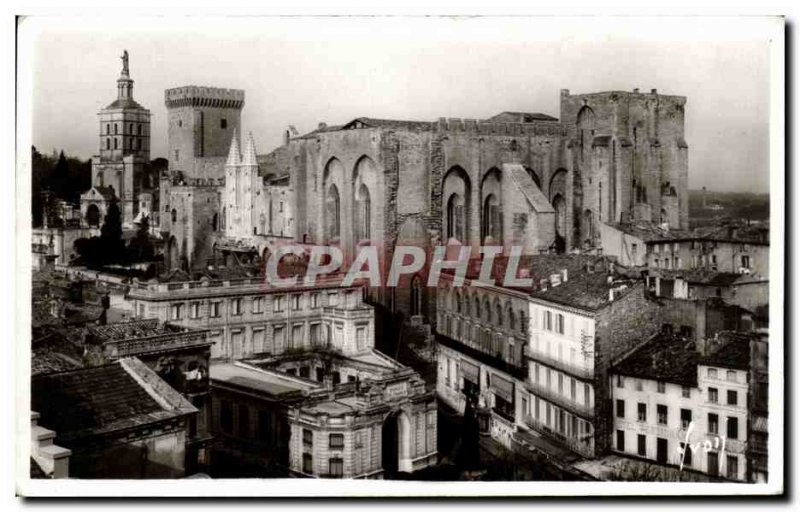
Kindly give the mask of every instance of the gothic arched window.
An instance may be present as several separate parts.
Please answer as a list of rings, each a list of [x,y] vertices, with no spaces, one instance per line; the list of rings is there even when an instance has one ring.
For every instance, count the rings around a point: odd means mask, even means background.
[[[447,207],[447,230],[446,234],[448,239],[455,239],[462,242],[464,241],[464,228],[465,224],[464,213],[464,202],[462,197],[458,194],[452,194],[448,200]]]
[[[483,222],[482,227],[484,240],[488,237],[492,238],[495,243],[502,239],[501,222],[501,216],[500,207],[497,198],[494,194],[490,194],[484,199],[483,216]]]
[[[326,194],[325,201],[326,223],[326,234],[329,239],[335,239],[340,237],[340,224],[341,220],[340,215],[341,210],[340,197],[337,187],[335,185],[331,185]]]
[[[356,193],[355,200],[356,241],[367,240],[371,238],[371,200],[369,191],[365,184],[361,184]]]

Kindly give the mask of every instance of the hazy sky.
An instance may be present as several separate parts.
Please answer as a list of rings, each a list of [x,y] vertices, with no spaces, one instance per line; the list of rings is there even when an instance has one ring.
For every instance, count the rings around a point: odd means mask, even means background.
[[[167,156],[165,89],[190,84],[245,89],[246,101],[242,117],[243,130],[253,132],[259,153],[266,153],[280,144],[282,132],[292,123],[302,134],[315,128],[320,121],[338,125],[360,116],[433,121],[439,117],[486,118],[505,110],[543,112],[559,117],[559,90],[566,87],[574,93],[657,88],[661,93],[687,96],[686,139],[689,145],[689,188],[767,192],[769,188],[769,41],[756,30],[731,25],[731,21],[669,19],[645,24],[639,20],[618,20],[527,18],[255,18],[193,19],[138,19],[123,26],[108,20],[82,20],[79,25],[58,20],[27,20],[35,30],[20,32],[21,41],[33,44],[33,144],[42,152],[63,148],[66,153],[88,158],[99,150],[97,112],[115,99],[123,48],[129,51],[135,99],[152,112],[152,157]]]

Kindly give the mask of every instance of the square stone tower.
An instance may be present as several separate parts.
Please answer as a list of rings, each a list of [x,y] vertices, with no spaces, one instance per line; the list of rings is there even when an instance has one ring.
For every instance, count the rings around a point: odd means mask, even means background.
[[[185,178],[218,179],[224,177],[224,167],[231,141],[235,133],[240,133],[241,113],[244,104],[245,94],[244,90],[191,86],[165,90],[165,102],[168,112],[168,141],[169,149],[168,158],[170,171],[180,171]]]

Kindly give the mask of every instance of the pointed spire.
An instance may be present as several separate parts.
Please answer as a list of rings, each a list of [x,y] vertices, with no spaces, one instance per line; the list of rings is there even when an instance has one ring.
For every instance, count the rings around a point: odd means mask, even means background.
[[[243,155],[242,165],[249,166],[258,166],[256,152],[254,140],[251,131],[248,135],[248,137]]]
[[[241,159],[239,147],[237,134],[235,128],[234,130],[232,140],[226,165],[231,166],[236,166],[241,164]]]

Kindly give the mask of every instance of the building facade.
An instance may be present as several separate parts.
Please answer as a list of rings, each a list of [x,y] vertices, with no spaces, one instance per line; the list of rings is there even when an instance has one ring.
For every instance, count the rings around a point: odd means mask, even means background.
[[[360,346],[357,339],[374,340],[374,318],[371,307],[362,302],[363,292],[358,286],[342,287],[340,276],[328,281],[320,279],[314,287],[279,288],[266,283],[262,277],[231,279],[210,279],[157,283],[135,283],[128,294],[137,318],[154,318],[186,327],[210,330],[209,339],[214,343],[211,349],[211,358],[240,359],[263,353],[278,354],[311,346],[329,339],[341,342],[345,353],[357,352],[367,345]]]
[[[736,340],[726,343],[712,339],[697,343],[684,337],[660,334],[616,365],[611,372],[612,396],[614,407],[614,428],[612,448],[615,452],[656,462],[661,465],[676,466],[682,470],[696,471],[712,477],[736,481],[747,481],[747,437],[749,388],[748,381],[750,346],[747,340]]]

